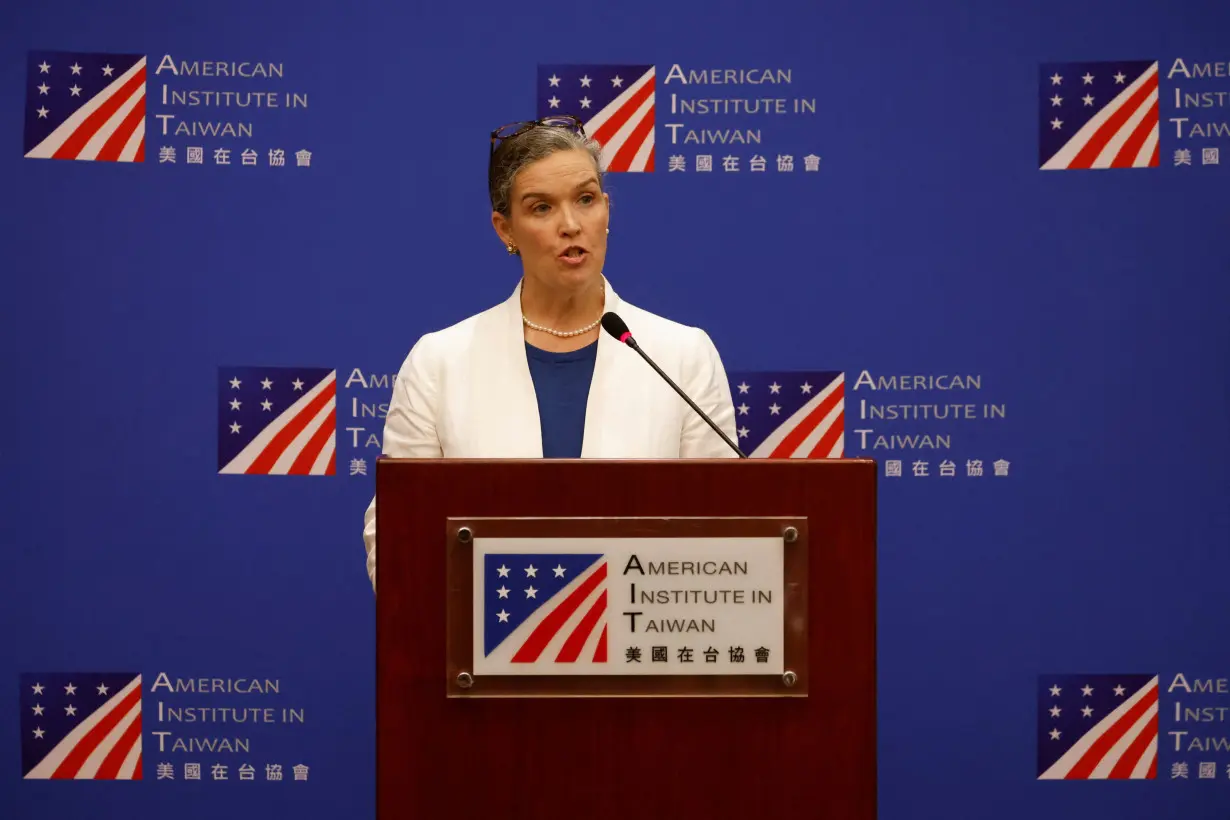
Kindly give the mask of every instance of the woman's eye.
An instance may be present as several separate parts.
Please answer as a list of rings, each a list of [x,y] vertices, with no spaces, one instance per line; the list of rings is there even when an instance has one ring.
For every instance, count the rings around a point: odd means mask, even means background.
[[[589,204],[593,202],[594,198],[593,194],[583,194],[580,200],[583,204]]]

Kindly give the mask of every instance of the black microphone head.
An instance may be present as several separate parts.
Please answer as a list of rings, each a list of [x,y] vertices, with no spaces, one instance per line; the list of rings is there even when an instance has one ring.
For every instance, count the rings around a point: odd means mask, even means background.
[[[602,327],[609,333],[620,341],[625,343],[631,340],[631,334],[625,322],[615,312],[607,312],[602,316],[601,323]]]

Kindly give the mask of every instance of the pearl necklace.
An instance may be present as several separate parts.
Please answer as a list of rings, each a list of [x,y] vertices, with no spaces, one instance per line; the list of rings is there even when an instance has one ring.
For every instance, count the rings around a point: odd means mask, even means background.
[[[559,337],[572,337],[585,334],[598,327],[601,322],[601,317],[590,324],[582,328],[570,331],[562,331],[539,325],[529,320],[524,313],[522,315],[523,323],[528,327],[534,330]],[[602,289],[605,290],[604,284]]]

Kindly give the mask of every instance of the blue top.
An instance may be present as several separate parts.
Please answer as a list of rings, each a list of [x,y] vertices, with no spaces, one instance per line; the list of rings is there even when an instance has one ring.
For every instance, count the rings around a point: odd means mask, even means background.
[[[527,358],[538,402],[544,458],[579,458],[582,450],[586,410],[598,345],[597,341],[578,350],[564,353],[548,352],[526,343]]]

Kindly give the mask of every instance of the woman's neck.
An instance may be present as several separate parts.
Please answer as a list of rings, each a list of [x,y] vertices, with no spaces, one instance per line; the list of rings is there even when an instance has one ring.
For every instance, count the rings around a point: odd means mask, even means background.
[[[601,316],[606,301],[603,279],[576,289],[549,289],[527,277],[523,280],[521,292],[521,308],[524,319],[538,326],[562,332],[571,332],[594,325]],[[525,341],[541,349],[556,352],[565,352],[578,349],[594,342],[600,334],[601,328],[596,325],[583,333],[570,336],[561,336],[536,329],[528,324],[523,324]]]

